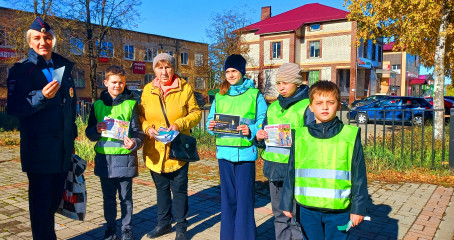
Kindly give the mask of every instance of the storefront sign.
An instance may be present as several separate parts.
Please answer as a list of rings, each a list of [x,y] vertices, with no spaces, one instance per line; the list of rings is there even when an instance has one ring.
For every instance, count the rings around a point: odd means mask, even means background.
[[[133,73],[136,74],[145,74],[145,69],[146,67],[145,62],[138,62],[134,61],[133,64]]]
[[[99,64],[100,63],[108,63],[109,61],[109,59],[108,58],[100,57],[98,59]]]
[[[15,58],[17,56],[15,51],[13,49],[5,48],[0,48],[0,59],[4,59]]]
[[[420,76],[418,74],[412,73],[411,72],[407,72],[407,77],[410,78],[417,78]]]
[[[364,58],[358,58],[358,66],[360,67],[371,68],[372,64],[371,60]]]

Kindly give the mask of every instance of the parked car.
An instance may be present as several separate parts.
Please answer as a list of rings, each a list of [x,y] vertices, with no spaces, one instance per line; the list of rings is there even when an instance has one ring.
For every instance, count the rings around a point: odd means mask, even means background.
[[[378,100],[386,98],[391,96],[385,95],[374,95],[367,97],[363,99],[357,100],[352,102],[351,107],[357,107],[369,104],[369,103],[374,102]]]
[[[141,100],[141,96],[143,91],[143,89],[131,89],[133,90],[129,90],[133,93],[134,97],[134,101],[135,99],[140,105]]]
[[[454,97],[449,97],[445,96],[444,98],[444,102],[445,114],[448,115],[450,114],[450,109],[454,107]],[[433,107],[433,97],[426,97],[425,100],[428,101]]]
[[[412,122],[417,125],[423,125],[423,117],[424,115],[424,120],[432,118],[433,114],[429,111],[422,111],[425,109],[432,109],[432,106],[425,99],[416,97],[390,97],[370,103],[366,105],[354,108],[347,114],[347,118],[361,124],[366,124],[369,120],[386,121],[399,121]]]

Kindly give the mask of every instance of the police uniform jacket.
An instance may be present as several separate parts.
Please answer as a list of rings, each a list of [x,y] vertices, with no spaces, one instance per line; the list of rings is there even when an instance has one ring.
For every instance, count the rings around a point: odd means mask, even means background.
[[[55,53],[52,53],[53,68],[57,69],[64,66],[65,68],[61,84],[59,89],[54,97],[50,99],[46,99],[43,95],[42,90],[48,81],[42,70],[47,68],[46,60],[32,49],[29,50],[28,58],[16,63],[10,70],[8,78],[8,87],[7,110],[8,114],[18,117],[20,122],[21,152],[22,171],[26,172],[35,173],[60,173],[69,170],[71,165],[71,157],[74,147],[74,140],[77,136],[77,128],[75,123],[76,113],[76,98],[74,82],[71,77],[71,71],[74,64],[67,59]]]

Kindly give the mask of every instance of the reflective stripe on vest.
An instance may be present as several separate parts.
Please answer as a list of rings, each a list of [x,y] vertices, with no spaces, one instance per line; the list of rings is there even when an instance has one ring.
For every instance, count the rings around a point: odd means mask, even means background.
[[[273,102],[269,107],[267,111],[267,121],[269,125],[276,124],[291,124],[292,129],[304,126],[304,116],[306,109],[309,104],[309,99],[303,99],[294,104],[287,109],[284,109],[279,105],[279,101]],[[261,157],[266,160],[269,161],[281,163],[288,163],[290,152],[290,148],[278,147],[271,146],[267,146],[262,152]]]
[[[134,100],[124,100],[121,104],[113,106],[105,106],[102,100],[97,100],[94,104],[94,110],[97,122],[102,122],[105,116],[110,118],[117,119],[125,121],[130,121],[132,116],[133,111],[136,101]],[[127,149],[123,148],[123,141],[121,140],[110,138],[105,137],[101,137],[98,141],[95,146],[95,152],[103,154],[128,154],[132,152]]]
[[[255,123],[257,100],[259,90],[254,88],[250,88],[243,93],[239,95],[231,96],[227,94],[223,95],[217,93],[215,97],[215,105],[216,113],[234,115],[238,115],[242,118],[242,122],[240,124],[250,125]],[[221,146],[247,147],[252,145],[252,141],[248,141],[247,136],[238,135],[224,134],[217,134],[216,141],[216,145]]]
[[[322,139],[311,136],[306,127],[303,127],[295,129],[295,198],[298,203],[305,206],[327,209],[333,209],[337,210],[349,208],[351,198],[351,171],[352,157],[358,128],[353,126],[344,125],[340,133],[333,137],[328,139]]]

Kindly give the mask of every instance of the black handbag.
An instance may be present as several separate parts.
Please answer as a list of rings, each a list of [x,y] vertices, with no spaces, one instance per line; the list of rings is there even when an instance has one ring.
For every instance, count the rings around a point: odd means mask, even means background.
[[[179,133],[173,140],[170,144],[170,148],[169,157],[171,159],[176,159],[180,161],[189,162],[194,162],[200,160],[197,150],[196,145],[197,141],[194,137]],[[164,109],[161,97],[159,97],[162,110],[164,117],[166,121],[167,127],[170,127],[170,125]]]

